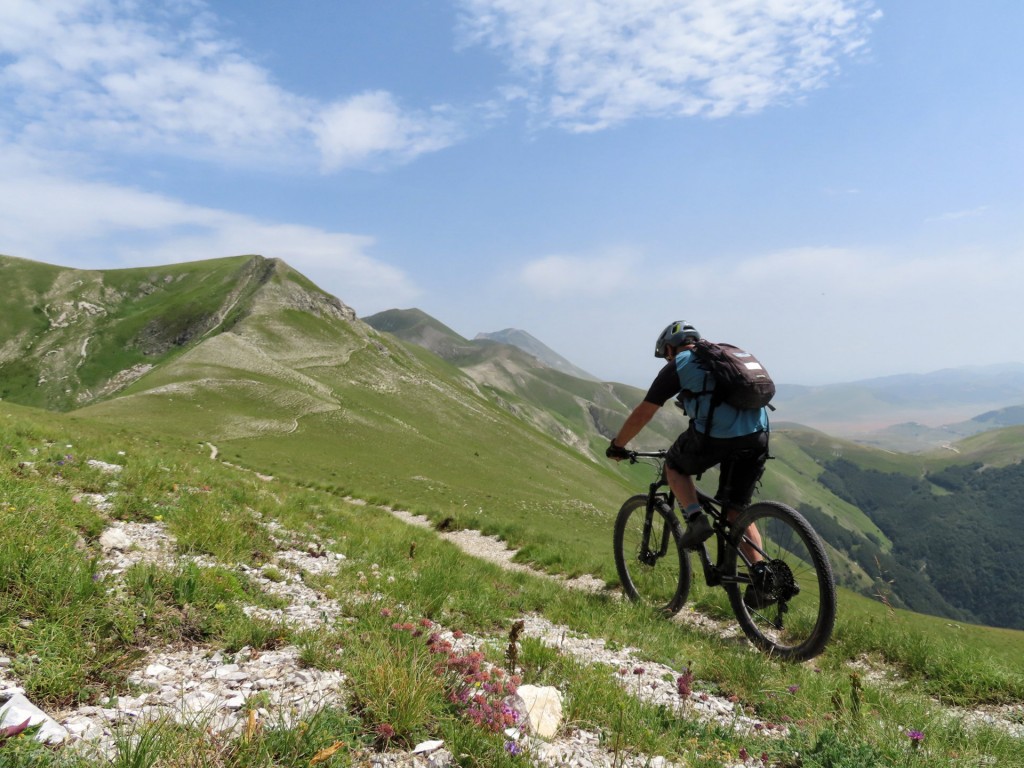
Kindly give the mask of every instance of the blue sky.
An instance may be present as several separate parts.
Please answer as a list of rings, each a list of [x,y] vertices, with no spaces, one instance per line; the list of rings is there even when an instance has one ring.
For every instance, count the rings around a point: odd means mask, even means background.
[[[1020,292],[1024,277],[1024,3],[1012,0],[969,3],[944,0],[572,0],[292,0],[2,0],[0,9],[0,253],[80,268],[119,268],[255,253],[282,258],[365,316],[386,308],[419,307],[464,335],[519,327],[601,378],[645,386],[657,370],[652,341],[668,322],[684,318],[711,338],[748,346],[783,383],[824,383],[974,364],[1024,362]]]

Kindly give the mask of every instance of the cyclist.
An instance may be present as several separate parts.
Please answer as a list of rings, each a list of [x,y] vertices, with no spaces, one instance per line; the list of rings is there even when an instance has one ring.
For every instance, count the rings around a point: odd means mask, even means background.
[[[694,478],[719,464],[720,478],[716,497],[723,505],[729,520],[733,520],[750,502],[768,457],[768,419],[765,409],[739,410],[723,402],[715,405],[709,431],[707,420],[710,412],[713,378],[693,353],[693,343],[702,337],[690,323],[676,321],[665,328],[657,339],[654,356],[667,361],[656,377],[642,402],[633,409],[606,450],[606,456],[617,461],[628,457],[625,446],[638,435],[667,401],[677,395],[685,413],[690,417],[689,425],[668,450],[665,467],[666,479],[680,506],[687,527],[682,538],[683,547],[695,549],[714,532],[699,503]],[[746,533],[751,544],[743,547],[744,553],[752,563],[760,562],[760,534],[752,525]],[[744,599],[758,608],[759,594],[748,589]]]

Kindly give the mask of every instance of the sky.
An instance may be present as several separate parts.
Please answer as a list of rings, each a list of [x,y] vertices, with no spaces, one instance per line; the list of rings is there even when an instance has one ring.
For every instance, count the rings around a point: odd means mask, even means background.
[[[707,337],[752,349],[780,384],[822,384],[972,365],[1024,362],[1024,44],[1024,2],[1007,0],[394,0],[0,0],[0,253],[68,267],[111,270],[255,253],[282,259],[365,317],[388,308],[419,308],[467,338],[511,327],[526,331],[582,368],[604,379],[646,387],[660,366],[651,353],[659,332],[674,319],[691,322]]]

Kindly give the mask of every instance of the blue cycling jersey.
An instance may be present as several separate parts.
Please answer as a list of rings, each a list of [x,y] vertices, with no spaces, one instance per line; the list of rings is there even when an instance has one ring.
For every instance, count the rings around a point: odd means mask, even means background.
[[[683,395],[682,400],[685,411],[690,418],[695,429],[702,434],[706,433],[707,420],[711,407],[711,392],[714,388],[714,378],[701,364],[697,356],[689,350],[684,350],[675,355],[675,365],[681,389],[684,393],[695,393],[690,396]],[[723,402],[716,405],[712,416],[710,436],[717,438],[728,438],[739,437],[768,430],[768,416],[765,408],[740,410]]]

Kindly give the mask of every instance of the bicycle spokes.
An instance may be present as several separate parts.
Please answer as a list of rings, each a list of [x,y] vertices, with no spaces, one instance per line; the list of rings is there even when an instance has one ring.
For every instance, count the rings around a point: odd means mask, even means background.
[[[760,503],[750,507],[736,523],[745,532],[737,549],[736,579],[731,596],[737,617],[749,638],[762,649],[793,659],[808,658],[820,652],[830,636],[834,621],[835,599],[831,569],[822,544],[808,523],[791,508],[775,503]],[[756,550],[758,557],[750,557]],[[751,525],[757,533],[750,532]]]
[[[671,513],[649,505],[647,496],[638,496],[626,501],[616,520],[614,544],[617,570],[625,593],[631,599],[671,613],[678,611],[685,601],[690,586],[690,570],[689,561],[678,544],[678,527]]]

